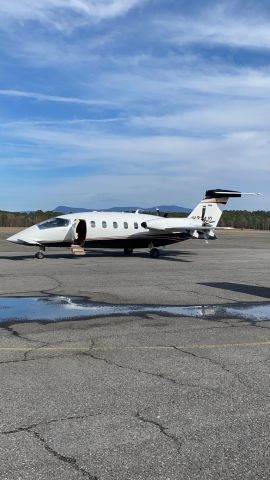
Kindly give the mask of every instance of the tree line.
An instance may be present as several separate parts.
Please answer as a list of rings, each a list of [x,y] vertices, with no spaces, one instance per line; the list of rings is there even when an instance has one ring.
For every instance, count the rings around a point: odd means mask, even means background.
[[[218,225],[221,227],[226,227],[250,229],[265,230],[270,230],[270,211],[258,211],[236,210],[225,210],[222,215]],[[170,213],[167,217],[179,217],[184,218],[189,215],[186,213],[174,212],[176,213]]]
[[[16,212],[0,211],[0,227],[28,227],[37,223],[39,223],[49,218],[54,217],[60,214],[50,211],[46,211],[39,210],[32,212]]]
[[[224,211],[219,223],[219,226],[223,226],[237,228],[241,228],[263,230],[270,230],[270,211],[252,211],[252,212],[244,210],[230,210]]]
[[[229,210],[224,211],[219,223],[219,226],[250,229],[266,230],[270,230],[270,211],[252,211],[252,212],[244,210]],[[0,227],[28,227],[34,224],[39,223],[49,218],[51,218],[62,214],[58,212],[37,210],[33,212],[16,212],[0,211]],[[170,217],[178,217],[182,218],[187,217],[188,213],[183,213],[175,212],[168,215]],[[164,215],[164,212],[160,213]]]

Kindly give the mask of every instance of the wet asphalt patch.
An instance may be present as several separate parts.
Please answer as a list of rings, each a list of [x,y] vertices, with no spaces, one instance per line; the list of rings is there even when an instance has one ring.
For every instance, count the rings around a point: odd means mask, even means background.
[[[0,297],[0,324],[12,323],[13,322],[21,323],[42,321],[49,322],[57,322],[67,320],[116,316],[136,316],[153,313],[160,315],[167,315],[177,317],[183,317],[204,318],[210,320],[215,320],[221,318],[236,319],[240,319],[254,322],[270,320],[270,303],[245,303],[214,305],[201,305],[189,306],[167,305],[148,305],[126,304],[106,304],[93,302],[87,298],[82,297],[54,296],[33,297],[20,297],[4,296]]]

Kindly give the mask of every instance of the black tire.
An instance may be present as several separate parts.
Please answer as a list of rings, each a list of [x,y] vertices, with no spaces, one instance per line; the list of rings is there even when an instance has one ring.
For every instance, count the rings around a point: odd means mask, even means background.
[[[124,248],[124,254],[130,256],[133,254],[133,249],[131,248]]]
[[[44,259],[45,256],[43,252],[41,251],[40,251],[35,254],[35,258],[40,259]]]
[[[150,257],[153,258],[159,258],[160,254],[159,250],[156,248],[152,248],[150,251]]]

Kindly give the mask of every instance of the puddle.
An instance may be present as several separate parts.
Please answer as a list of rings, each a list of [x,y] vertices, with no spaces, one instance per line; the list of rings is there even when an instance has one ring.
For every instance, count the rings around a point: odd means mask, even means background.
[[[263,321],[270,320],[270,303],[226,305],[173,306],[163,305],[134,305],[130,304],[124,305],[95,303],[85,298],[79,297],[51,296],[45,297],[0,297],[0,323],[42,321],[51,322],[75,319],[121,315],[136,315],[148,313],[167,314],[179,317],[200,317],[209,319],[224,318],[237,318],[255,321]]]

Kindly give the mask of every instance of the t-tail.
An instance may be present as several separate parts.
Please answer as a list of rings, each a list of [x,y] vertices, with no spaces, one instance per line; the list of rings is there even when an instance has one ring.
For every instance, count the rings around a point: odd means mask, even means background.
[[[240,197],[245,194],[254,194],[252,193],[245,193],[236,191],[219,189],[215,189],[211,190],[207,190],[204,198],[193,210],[188,217],[194,220],[200,220],[203,222],[203,226],[215,229],[219,221],[223,211],[229,199],[229,198],[233,198]]]

